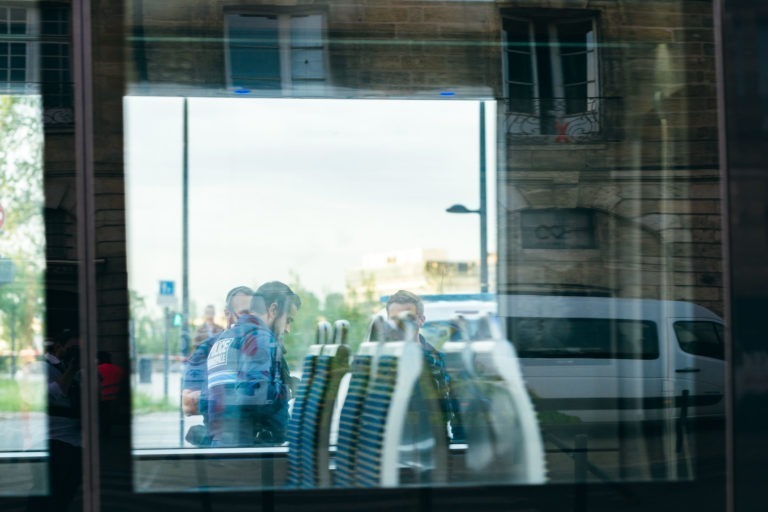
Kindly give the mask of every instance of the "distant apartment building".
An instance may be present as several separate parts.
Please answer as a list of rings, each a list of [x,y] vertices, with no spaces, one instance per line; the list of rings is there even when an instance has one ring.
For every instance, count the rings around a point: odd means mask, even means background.
[[[437,249],[413,249],[366,255],[360,267],[347,271],[346,282],[348,299],[354,301],[365,300],[370,297],[376,300],[380,297],[392,294],[398,290],[405,289],[421,295],[457,293],[477,293],[480,289],[480,275],[479,262],[475,260],[449,260],[446,256],[446,251]],[[495,283],[495,254],[490,254],[489,259],[489,283]],[[490,292],[496,290],[492,285]]]

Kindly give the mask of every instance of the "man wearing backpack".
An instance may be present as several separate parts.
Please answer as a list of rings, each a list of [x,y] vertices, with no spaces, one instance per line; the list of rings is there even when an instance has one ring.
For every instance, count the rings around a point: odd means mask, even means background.
[[[208,428],[213,446],[250,446],[260,444],[282,444],[285,440],[285,432],[289,417],[288,404],[290,397],[289,383],[284,380],[288,373],[283,355],[281,336],[290,331],[292,322],[301,305],[300,298],[284,283],[274,281],[263,284],[254,293],[248,313],[241,315],[233,326],[220,334],[211,348],[207,361],[208,381]]]

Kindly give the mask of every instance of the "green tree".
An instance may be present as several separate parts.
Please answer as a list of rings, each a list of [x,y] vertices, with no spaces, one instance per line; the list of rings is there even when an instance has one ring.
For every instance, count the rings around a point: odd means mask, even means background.
[[[294,272],[288,285],[301,298],[302,306],[295,320],[290,333],[283,339],[286,351],[286,357],[292,369],[297,369],[308,350],[309,346],[315,342],[316,323],[323,319],[320,300],[317,296],[302,285],[299,275]]]
[[[293,369],[297,369],[308,350],[309,346],[315,343],[317,323],[321,321],[327,321],[333,324],[338,320],[346,320],[351,324],[348,339],[351,348],[354,352],[366,337],[371,317],[382,306],[372,298],[374,294],[372,290],[366,292],[364,299],[356,301],[348,300],[342,293],[329,293],[322,300],[302,285],[300,278],[297,273],[292,273],[289,285],[302,299],[302,307],[296,319],[291,334],[285,337],[285,344],[289,363]],[[352,293],[350,289],[348,296]]]
[[[161,354],[164,350],[164,322],[162,316],[158,317],[153,315],[144,298],[135,291],[131,289],[130,294],[130,310],[133,328],[133,337],[137,352],[140,354]]]
[[[42,147],[41,98],[34,96],[7,96],[0,96],[0,203],[4,211],[4,226],[0,234],[0,263],[6,268],[13,267],[13,281],[0,285],[0,309],[2,313],[2,338],[8,340],[12,337],[16,350],[32,346],[35,334],[39,334],[44,310],[42,278],[45,264],[44,246]]]

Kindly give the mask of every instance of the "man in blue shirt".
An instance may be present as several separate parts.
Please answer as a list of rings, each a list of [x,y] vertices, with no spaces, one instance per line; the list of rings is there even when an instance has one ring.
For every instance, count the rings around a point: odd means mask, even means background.
[[[186,440],[192,444],[199,446],[205,446],[210,445],[210,437],[207,431],[207,416],[208,412],[207,399],[207,361],[208,355],[219,334],[219,332],[203,341],[197,346],[186,362],[182,379],[182,406],[185,416],[203,415],[203,424],[191,427],[187,433]],[[227,328],[233,327],[240,315],[248,313],[253,292],[248,286],[238,286],[229,291],[226,298],[225,309],[227,320]]]
[[[299,297],[284,283],[273,281],[260,286],[253,295],[248,313],[240,315],[233,326],[220,334],[211,348],[207,358],[208,418],[208,429],[213,446],[250,446],[260,444],[282,444],[285,440],[285,432],[289,417],[288,404],[290,397],[290,387],[284,376],[289,374],[283,354],[282,336],[290,331],[294,319],[301,305]]]

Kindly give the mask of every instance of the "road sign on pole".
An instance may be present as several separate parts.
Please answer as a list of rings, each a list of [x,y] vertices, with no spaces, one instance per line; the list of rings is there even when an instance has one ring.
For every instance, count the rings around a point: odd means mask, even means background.
[[[177,299],[175,295],[175,281],[161,280],[159,284],[157,303],[159,306],[168,307],[175,310],[177,303]]]

